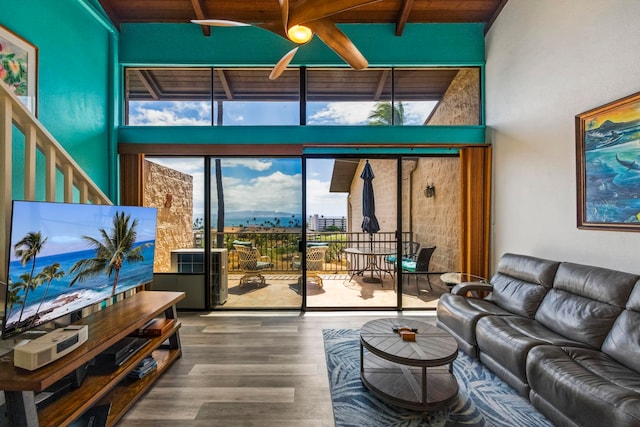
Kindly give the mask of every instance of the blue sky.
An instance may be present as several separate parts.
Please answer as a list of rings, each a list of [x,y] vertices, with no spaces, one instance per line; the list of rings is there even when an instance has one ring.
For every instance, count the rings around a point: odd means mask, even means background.
[[[30,232],[40,232],[47,240],[38,256],[44,256],[87,249],[86,241],[81,236],[86,235],[100,240],[99,228],[103,228],[109,233],[115,213],[123,210],[139,221],[137,228],[138,236],[138,241],[155,240],[156,218],[157,213],[155,208],[128,207],[100,205],[14,201],[13,208],[11,238],[11,260],[16,259],[14,255],[14,245]]]
[[[223,185],[225,201],[226,212],[249,210],[268,210],[298,214],[302,213],[302,188],[301,159],[293,158],[222,158]],[[333,165],[333,159],[308,159],[307,164],[307,213],[328,216],[346,216],[346,193],[330,193],[329,188]],[[179,158],[147,157],[147,160],[166,166],[192,176],[194,181],[194,216],[202,216],[204,212],[204,160],[200,158]],[[215,189],[215,181],[211,185]],[[216,172],[212,168],[212,175]]]
[[[130,101],[129,106],[129,125],[170,126],[209,126],[212,122],[211,101]],[[299,121],[299,102],[250,102],[234,101],[223,103],[223,125],[228,126],[274,125],[297,125]],[[367,125],[369,115],[376,103],[372,102],[307,102],[308,115],[307,122],[310,125]],[[418,101],[416,102],[403,102],[405,117],[405,125],[422,125],[436,104],[436,101]]]

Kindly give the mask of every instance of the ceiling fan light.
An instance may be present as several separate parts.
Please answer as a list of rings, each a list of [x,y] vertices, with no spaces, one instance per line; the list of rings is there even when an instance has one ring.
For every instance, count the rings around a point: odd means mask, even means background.
[[[288,29],[287,34],[290,40],[296,43],[300,44],[308,42],[312,38],[313,34],[311,30],[307,27],[303,25],[295,25]]]

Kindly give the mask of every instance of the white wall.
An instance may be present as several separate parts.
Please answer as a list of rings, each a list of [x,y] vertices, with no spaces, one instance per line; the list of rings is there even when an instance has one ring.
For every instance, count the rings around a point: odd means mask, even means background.
[[[492,239],[492,267],[503,253],[512,252],[606,267],[640,274],[640,233],[578,230],[576,226],[576,163],[574,118],[577,114],[640,91],[640,0],[509,0],[486,37],[486,113],[489,136],[494,145],[494,155]]]

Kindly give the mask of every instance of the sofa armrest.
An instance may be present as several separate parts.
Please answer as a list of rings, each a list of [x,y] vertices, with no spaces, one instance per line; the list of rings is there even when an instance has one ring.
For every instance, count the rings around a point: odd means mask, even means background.
[[[466,296],[468,292],[473,292],[472,296],[478,296],[477,292],[492,292],[493,288],[491,284],[483,282],[464,282],[457,285],[451,289],[451,294]]]

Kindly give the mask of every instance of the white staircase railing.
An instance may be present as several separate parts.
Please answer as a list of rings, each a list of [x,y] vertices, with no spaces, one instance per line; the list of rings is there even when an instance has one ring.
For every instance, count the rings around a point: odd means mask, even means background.
[[[0,262],[0,282],[6,280],[6,259],[10,225],[11,199],[35,200],[37,182],[41,183],[44,179],[39,178],[44,173],[45,201],[58,201],[112,205],[111,201],[87,175],[56,140],[18,99],[4,82],[0,81]],[[24,165],[15,169],[23,171],[24,195],[12,194],[14,166],[12,160],[14,128],[24,136]],[[36,158],[41,156],[44,158],[45,167],[41,170],[36,169]],[[62,195],[56,194],[57,178],[62,175]]]

